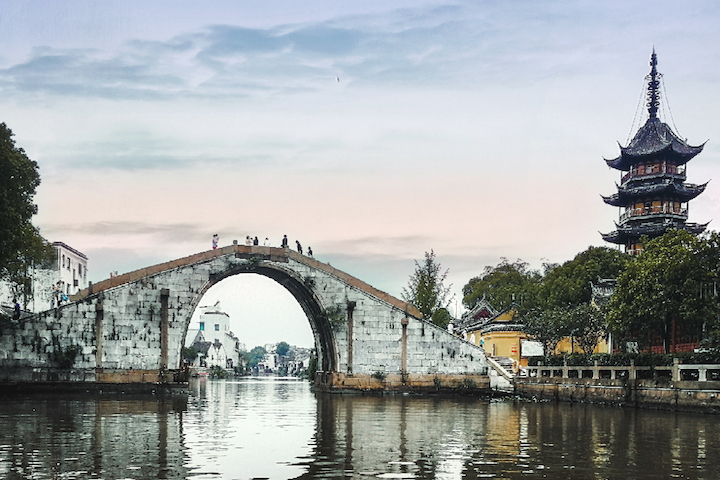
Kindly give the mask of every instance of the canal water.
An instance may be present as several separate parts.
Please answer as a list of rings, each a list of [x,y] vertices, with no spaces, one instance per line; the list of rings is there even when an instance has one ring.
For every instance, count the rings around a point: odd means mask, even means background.
[[[0,396],[0,478],[5,479],[303,479],[348,478],[469,479],[486,478],[531,479],[648,479],[671,478],[720,479],[720,416],[605,407],[465,397],[409,396],[350,396],[313,393],[306,381],[276,378],[249,378],[237,380],[199,380],[192,383],[188,394],[157,398],[152,396],[64,395]]]

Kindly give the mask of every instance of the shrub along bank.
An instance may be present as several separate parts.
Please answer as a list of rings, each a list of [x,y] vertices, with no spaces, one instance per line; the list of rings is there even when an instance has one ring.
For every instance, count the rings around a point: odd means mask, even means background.
[[[696,364],[703,365],[720,364],[720,351],[713,351],[701,352],[680,352],[672,354],[638,353],[594,354],[586,354],[580,353],[561,355],[528,357],[528,366],[532,367],[541,365],[548,366],[592,366],[597,362],[599,366],[629,366],[633,364],[637,366],[670,366],[674,364],[674,359],[678,358],[681,364]]]

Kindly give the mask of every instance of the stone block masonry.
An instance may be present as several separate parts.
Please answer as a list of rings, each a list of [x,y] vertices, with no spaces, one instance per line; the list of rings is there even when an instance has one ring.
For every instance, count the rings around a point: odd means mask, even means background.
[[[477,378],[488,375],[484,350],[426,321],[414,307],[326,264],[287,249],[234,245],[110,278],[78,293],[70,304],[23,319],[23,323],[5,328],[0,334],[0,367],[35,369],[71,368],[84,372],[82,381],[97,381],[101,378],[128,382],[161,381],[168,378],[166,372],[180,369],[182,345],[193,313],[208,288],[225,278],[239,274],[260,274],[275,280],[289,291],[303,308],[314,334],[318,357],[319,383],[326,381],[341,388],[343,384],[335,379],[368,378],[372,375],[394,375],[407,381],[412,378],[421,383],[445,375],[457,376],[457,381],[469,383],[465,376],[474,376],[473,385],[484,385]],[[121,375],[120,371],[145,372]]]

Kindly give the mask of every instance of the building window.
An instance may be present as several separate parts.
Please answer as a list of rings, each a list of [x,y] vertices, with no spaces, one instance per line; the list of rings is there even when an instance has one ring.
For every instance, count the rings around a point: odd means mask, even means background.
[[[204,331],[205,327],[205,326],[204,322],[199,322],[199,329],[200,331]]]
[[[219,324],[215,324],[215,331],[220,331],[220,326]]]

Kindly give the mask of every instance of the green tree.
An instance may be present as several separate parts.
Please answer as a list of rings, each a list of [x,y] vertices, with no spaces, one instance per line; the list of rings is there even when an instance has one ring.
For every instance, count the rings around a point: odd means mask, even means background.
[[[707,272],[709,277],[701,293],[705,298],[713,303],[716,309],[720,310],[718,303],[720,300],[720,234],[716,232],[708,232],[701,237],[702,246],[701,244],[700,259],[701,267]],[[702,343],[704,347],[720,349],[720,315],[716,314],[710,315],[704,326],[704,337]]]
[[[11,283],[16,296],[27,305],[32,295],[31,280],[31,266],[45,267],[55,259],[54,249],[41,237],[39,231],[31,222],[32,216],[37,213],[37,207],[32,201],[40,182],[37,163],[27,157],[23,149],[16,147],[12,132],[4,123],[0,123],[0,278]]]
[[[599,339],[605,336],[607,331],[606,316],[606,307],[598,307],[589,303],[582,303],[568,309],[568,313],[566,330],[569,334],[580,346],[584,353],[593,353]]]
[[[552,354],[560,340],[570,335],[567,320],[570,316],[569,308],[565,307],[559,307],[545,308],[535,307],[527,312],[523,317],[524,327],[525,332],[530,335],[543,344],[546,355]]]
[[[245,361],[248,366],[248,368],[252,369],[256,367],[263,359],[267,352],[264,348],[260,346],[256,346],[249,352],[245,352],[243,355]]]
[[[282,341],[277,344],[276,348],[276,352],[279,356],[283,357],[287,355],[287,354],[290,349],[290,345],[287,343],[283,341]]]
[[[433,312],[432,317],[432,322],[437,325],[445,329],[451,321],[452,317],[447,308],[439,308]]]
[[[545,308],[565,306],[576,306],[590,302],[592,293],[590,282],[597,283],[598,279],[617,278],[624,270],[630,258],[627,254],[605,247],[589,247],[588,249],[576,255],[573,259],[547,271],[542,281],[542,285],[539,292],[540,301]]]
[[[447,308],[452,300],[450,293],[451,286],[444,285],[449,270],[441,274],[441,265],[436,260],[432,249],[429,253],[425,251],[425,258],[422,264],[415,260],[415,272],[411,275],[407,288],[403,288],[402,296],[404,300],[414,305],[423,314],[424,318],[434,322],[441,327],[446,327],[451,315],[436,314],[437,310],[445,309],[447,314]]]
[[[527,263],[520,260],[510,263],[504,257],[496,267],[486,266],[482,275],[472,278],[463,288],[463,303],[468,309],[472,309],[483,296],[495,308],[501,311],[505,311],[512,308],[521,312],[529,311],[535,307],[537,291],[540,285],[541,277],[540,273],[530,269]]]
[[[182,355],[183,359],[189,363],[193,362],[198,356],[198,352],[196,348],[192,346],[188,347],[184,347],[182,350]]]
[[[604,309],[600,310],[590,304],[592,293],[591,282],[597,282],[599,278],[616,278],[625,268],[630,256],[615,250],[604,247],[591,247],[561,265],[545,265],[545,274],[539,283],[535,300],[535,308],[521,311],[518,317],[525,325],[526,332],[534,336],[546,345],[546,353],[550,353],[563,337],[572,337],[580,343],[582,349],[587,353],[591,353],[600,337],[604,335],[607,329]]]
[[[713,281],[712,273],[703,262],[703,252],[705,248],[701,240],[684,230],[675,230],[648,242],[643,242],[644,246],[642,253],[629,262],[625,271],[619,276],[617,288],[610,301],[608,318],[610,330],[621,339],[637,341],[640,346],[646,346],[655,337],[662,338],[665,353],[671,352],[679,334],[700,337],[703,325],[717,318],[717,299],[703,294],[707,285]]]

